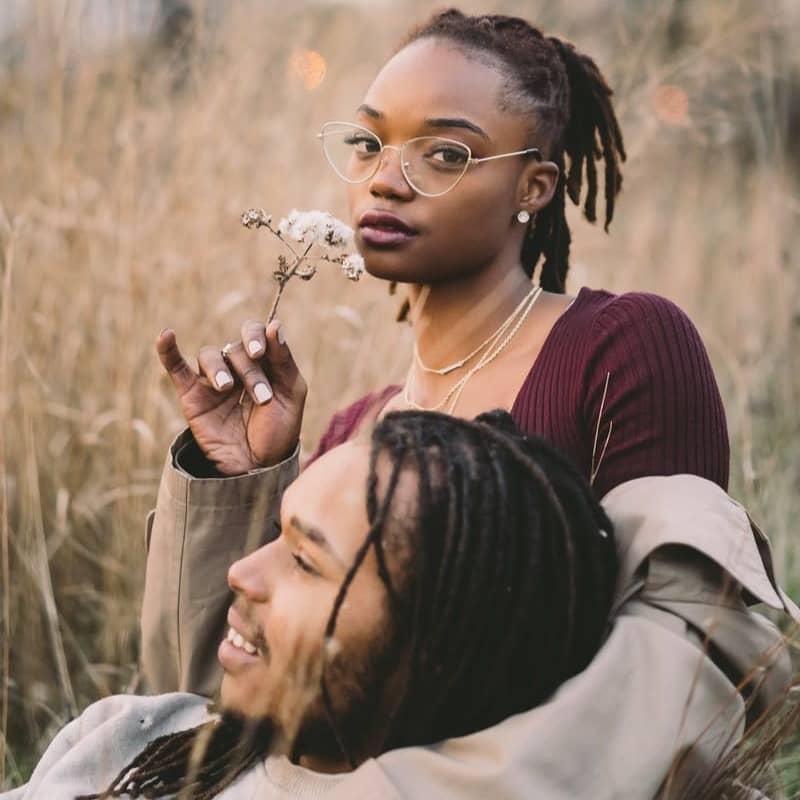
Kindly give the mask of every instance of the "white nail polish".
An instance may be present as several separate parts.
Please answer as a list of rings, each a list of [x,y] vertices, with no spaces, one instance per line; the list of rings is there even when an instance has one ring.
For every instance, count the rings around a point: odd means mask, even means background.
[[[261,343],[257,340],[251,340],[248,344],[248,351],[251,356],[257,355],[262,351],[262,347]]]
[[[277,331],[277,339],[280,345],[285,345],[285,337],[282,325],[279,325]]]
[[[230,375],[224,371],[221,370],[215,374],[215,382],[219,388],[223,388],[231,384],[233,381]]]
[[[257,383],[254,388],[254,394],[259,404],[267,403],[272,397],[272,392],[266,383]]]

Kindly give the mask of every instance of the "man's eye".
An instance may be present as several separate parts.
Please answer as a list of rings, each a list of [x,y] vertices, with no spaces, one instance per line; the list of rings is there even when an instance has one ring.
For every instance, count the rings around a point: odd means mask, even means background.
[[[292,556],[298,567],[305,572],[312,574],[317,574],[315,570],[299,555],[295,553],[292,553]]]

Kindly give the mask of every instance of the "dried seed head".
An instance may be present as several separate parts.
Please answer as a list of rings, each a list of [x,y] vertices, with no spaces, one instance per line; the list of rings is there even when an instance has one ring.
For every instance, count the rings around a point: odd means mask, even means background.
[[[341,261],[341,269],[344,275],[351,281],[358,281],[364,272],[365,268],[364,259],[358,254],[349,254]]]
[[[327,212],[315,210],[309,211],[299,211],[295,209],[285,218],[281,219],[278,226],[278,230],[282,237],[308,245],[316,244],[343,248],[352,244],[353,238],[353,230],[343,222]]]
[[[254,229],[268,226],[271,222],[272,217],[266,213],[263,209],[251,208],[242,214],[241,219],[241,223],[246,227],[250,229]]]

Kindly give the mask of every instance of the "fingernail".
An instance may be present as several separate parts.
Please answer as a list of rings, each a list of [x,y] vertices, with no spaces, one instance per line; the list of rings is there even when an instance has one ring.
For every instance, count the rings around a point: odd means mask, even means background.
[[[250,355],[255,355],[259,354],[262,350],[262,346],[259,340],[251,340],[248,344],[248,351]]]
[[[279,323],[277,330],[277,339],[280,345],[285,345],[285,337],[283,329],[281,324]]]
[[[215,378],[216,383],[219,388],[223,388],[227,386],[233,382],[232,377],[226,372],[221,370],[216,373]]]
[[[272,392],[266,383],[259,383],[254,386],[254,394],[256,399],[259,404],[263,404],[269,401],[273,397]]]

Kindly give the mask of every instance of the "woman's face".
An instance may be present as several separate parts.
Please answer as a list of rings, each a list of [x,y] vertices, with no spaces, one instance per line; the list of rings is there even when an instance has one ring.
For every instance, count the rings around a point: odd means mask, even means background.
[[[364,183],[348,185],[348,201],[358,248],[364,257],[367,270],[375,277],[409,283],[435,283],[479,272],[508,248],[518,260],[524,229],[515,217],[528,190],[527,176],[538,168],[529,158],[512,157],[470,166],[456,187],[438,198],[419,195],[403,178],[398,151],[386,150],[376,175]],[[466,143],[476,158],[521,150],[529,146],[530,123],[525,117],[500,108],[505,76],[494,65],[466,56],[450,42],[424,38],[403,49],[384,66],[369,89],[354,121],[376,133],[385,145],[399,146],[412,137],[440,136]],[[365,214],[374,210],[391,212],[415,233],[398,242],[376,243],[363,223]]]

